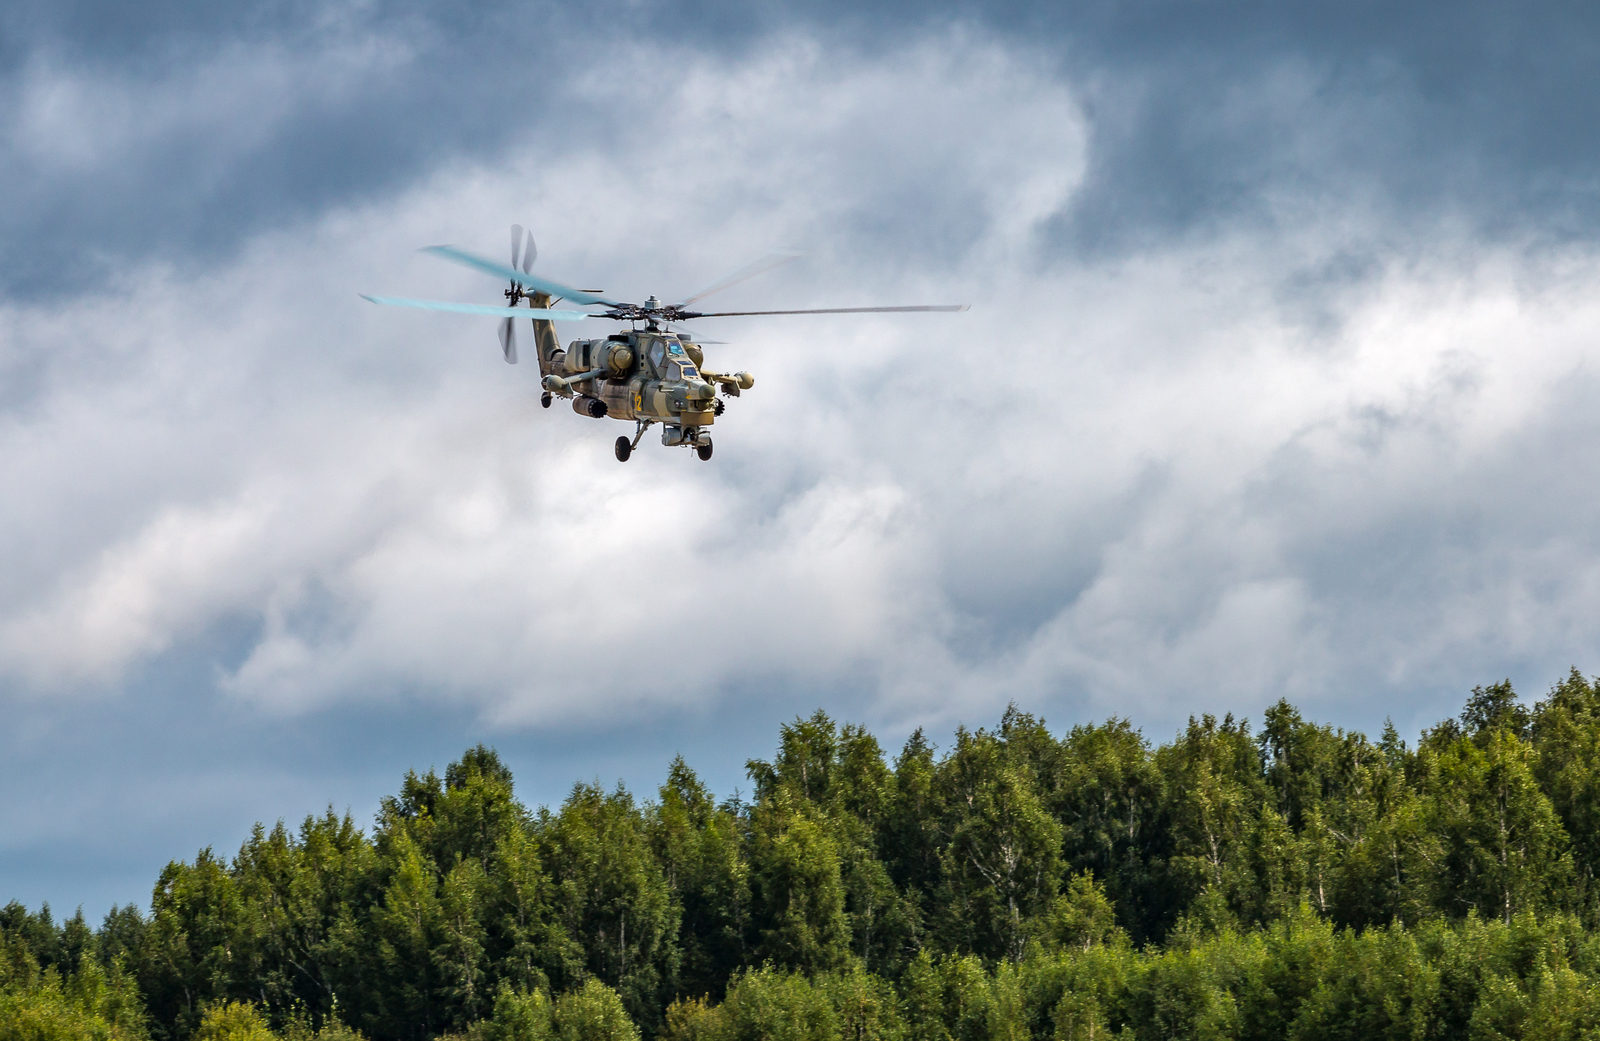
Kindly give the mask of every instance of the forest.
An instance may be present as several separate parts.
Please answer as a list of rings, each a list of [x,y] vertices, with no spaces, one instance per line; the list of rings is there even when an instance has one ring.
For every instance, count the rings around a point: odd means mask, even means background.
[[[1389,725],[1377,739],[1308,721],[1282,700],[1259,720],[1196,717],[1167,744],[1154,744],[1124,718],[1056,732],[1013,705],[992,729],[958,729],[942,748],[919,730],[891,756],[865,728],[817,714],[782,725],[773,757],[748,761],[749,797],[717,799],[680,757],[653,794],[579,783],[559,807],[522,805],[499,755],[480,744],[439,774],[408,773],[368,828],[332,810],[294,826],[256,824],[231,858],[206,849],[161,871],[147,906],[114,907],[98,925],[12,902],[0,910],[0,1040],[269,1041],[1069,1041],[1104,1038],[1600,1038],[1600,686],[1575,671],[1529,707],[1506,682],[1472,690],[1459,717],[1438,723],[1410,745]]]

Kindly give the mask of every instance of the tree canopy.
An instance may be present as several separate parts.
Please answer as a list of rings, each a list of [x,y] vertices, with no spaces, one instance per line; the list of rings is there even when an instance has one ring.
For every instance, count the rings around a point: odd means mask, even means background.
[[[231,858],[206,849],[161,871],[147,909],[115,907],[99,926],[11,903],[0,910],[0,1041],[90,1037],[104,1041],[433,1041],[766,1041],[1068,1041],[1079,1038],[1581,1037],[1600,1025],[1600,688],[1575,671],[1530,708],[1506,682],[1473,689],[1459,717],[1438,723],[1410,748],[1390,725],[1378,739],[1312,722],[1281,700],[1260,721],[1202,716],[1159,746],[1122,718],[1056,732],[1013,705],[993,728],[958,729],[943,749],[919,730],[891,757],[864,728],[817,713],[782,726],[773,758],[748,761],[753,797],[719,801],[679,757],[653,795],[578,783],[560,806],[525,807],[500,756],[480,744],[439,774],[408,772],[368,830],[330,809],[293,827],[257,824]]]

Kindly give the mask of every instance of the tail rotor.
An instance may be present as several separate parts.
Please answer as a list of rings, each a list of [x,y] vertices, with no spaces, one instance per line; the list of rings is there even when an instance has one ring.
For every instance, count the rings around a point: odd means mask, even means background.
[[[499,339],[505,359],[509,364],[516,364],[518,360],[514,323],[514,319],[506,316],[499,325]]]
[[[512,225],[513,241],[513,267],[519,267],[523,273],[530,274],[535,259],[537,255],[537,248],[531,231],[524,232],[518,225]],[[517,262],[517,249],[516,238],[519,233],[525,235],[520,266]]]
[[[529,274],[538,251],[532,234],[516,223],[511,228],[511,268]],[[499,325],[499,339],[505,359],[509,364],[516,364],[518,360],[513,318],[507,316]],[[525,294],[522,285],[513,280],[506,295],[510,301],[510,306],[515,307]]]

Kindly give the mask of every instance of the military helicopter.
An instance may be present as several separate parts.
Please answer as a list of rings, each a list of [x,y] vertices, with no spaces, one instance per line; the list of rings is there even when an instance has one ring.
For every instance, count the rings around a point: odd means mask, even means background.
[[[636,435],[616,438],[615,457],[625,463],[649,427],[662,425],[662,445],[693,448],[702,461],[712,458],[713,444],[707,430],[725,410],[723,397],[737,397],[755,385],[749,372],[718,373],[705,370],[702,345],[722,342],[698,339],[686,330],[669,328],[692,319],[732,316],[966,311],[970,305],[930,305],[729,312],[691,311],[690,305],[802,255],[796,250],[774,252],[718,280],[677,304],[664,304],[652,294],[641,305],[610,299],[600,290],[579,290],[530,273],[538,250],[531,233],[512,225],[510,267],[450,246],[426,247],[427,252],[508,280],[507,307],[361,295],[377,304],[500,317],[499,340],[507,363],[518,363],[515,319],[531,319],[542,381],[541,405],[549,409],[554,397],[569,399],[578,415],[635,422]],[[551,323],[592,319],[629,322],[630,330],[592,339],[573,340],[563,349]],[[604,310],[590,311],[551,308],[561,301]]]

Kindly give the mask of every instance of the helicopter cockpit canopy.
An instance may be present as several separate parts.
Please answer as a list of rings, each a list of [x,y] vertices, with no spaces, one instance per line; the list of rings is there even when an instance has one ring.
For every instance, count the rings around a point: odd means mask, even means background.
[[[700,378],[695,363],[687,354],[678,340],[674,339],[667,339],[669,371],[673,372],[669,378],[688,380]]]
[[[669,335],[653,339],[645,356],[654,375],[664,381],[678,381],[697,380],[702,378],[694,362],[677,339]]]

